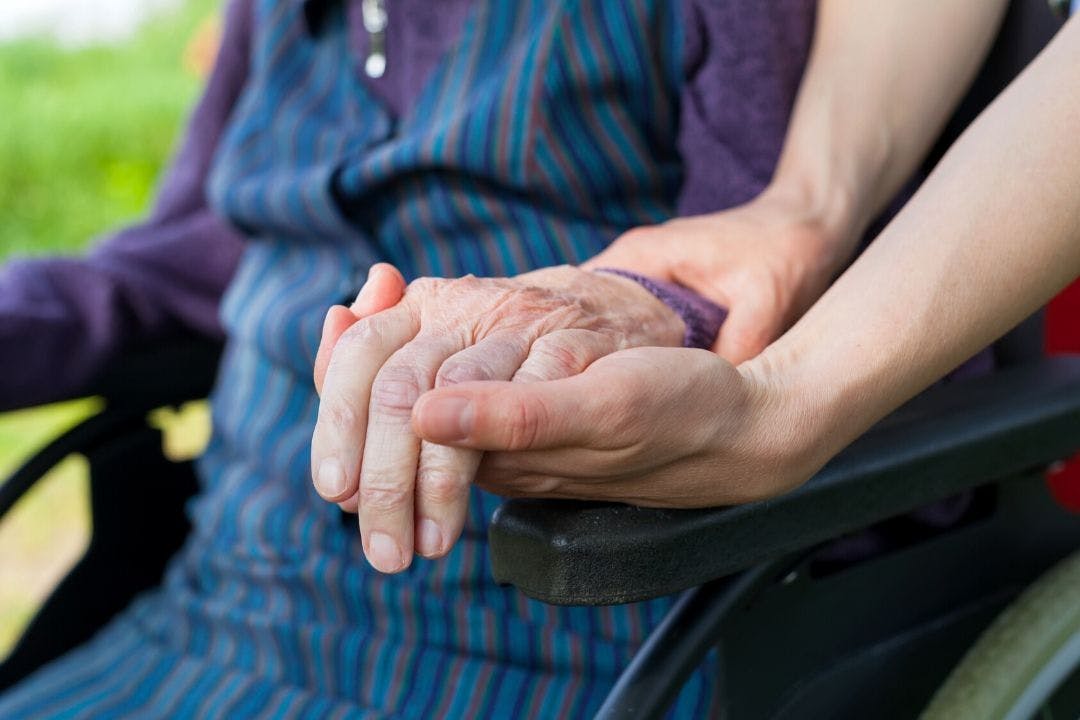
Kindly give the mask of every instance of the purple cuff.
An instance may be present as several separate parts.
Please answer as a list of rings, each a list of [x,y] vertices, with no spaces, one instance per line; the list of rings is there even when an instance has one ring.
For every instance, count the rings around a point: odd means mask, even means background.
[[[614,268],[598,268],[593,271],[616,275],[635,281],[669,307],[684,321],[685,327],[683,346],[690,348],[710,349],[715,341],[721,326],[727,316],[727,310],[693,291],[673,283],[653,279],[630,271]]]

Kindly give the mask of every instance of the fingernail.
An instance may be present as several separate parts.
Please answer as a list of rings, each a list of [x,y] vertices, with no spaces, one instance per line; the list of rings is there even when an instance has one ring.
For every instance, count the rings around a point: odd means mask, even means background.
[[[405,564],[400,547],[389,535],[381,532],[373,532],[369,538],[368,549],[368,559],[372,566],[381,572],[395,572]]]
[[[346,481],[344,470],[340,462],[335,458],[331,457],[323,460],[320,464],[315,482],[317,487],[322,495],[331,498],[337,497],[345,491]]]
[[[436,522],[425,518],[420,521],[418,527],[418,551],[422,556],[429,557],[437,555],[442,552],[443,544],[443,536],[441,530]]]
[[[474,409],[472,401],[459,397],[447,397],[427,401],[423,407],[423,426],[431,435],[433,439],[445,441],[455,441],[467,439],[472,432],[474,419]]]

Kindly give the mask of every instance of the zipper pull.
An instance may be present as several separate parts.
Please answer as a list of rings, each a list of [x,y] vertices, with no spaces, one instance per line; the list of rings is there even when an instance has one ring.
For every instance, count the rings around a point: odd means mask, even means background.
[[[386,30],[388,23],[388,14],[386,10],[386,0],[363,0],[361,5],[363,24],[369,35],[369,49],[364,65],[365,73],[372,78],[382,77],[385,72],[387,60],[386,53]]]

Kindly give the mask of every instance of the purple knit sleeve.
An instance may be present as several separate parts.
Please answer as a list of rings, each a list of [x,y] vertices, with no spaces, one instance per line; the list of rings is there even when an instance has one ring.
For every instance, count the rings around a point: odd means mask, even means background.
[[[727,316],[727,310],[695,292],[679,285],[658,280],[622,269],[612,268],[598,268],[593,271],[611,274],[634,280],[673,310],[684,321],[685,327],[683,346],[689,348],[711,349],[722,325]]]
[[[218,304],[239,260],[243,239],[212,212],[207,204],[203,188],[216,145],[247,76],[251,28],[251,0],[230,0],[220,52],[203,96],[191,116],[184,139],[162,183],[153,209],[146,221],[109,236],[85,257],[14,261],[0,270],[0,410],[39,404],[76,395],[95,374],[123,350],[143,342],[194,333],[219,337]]]

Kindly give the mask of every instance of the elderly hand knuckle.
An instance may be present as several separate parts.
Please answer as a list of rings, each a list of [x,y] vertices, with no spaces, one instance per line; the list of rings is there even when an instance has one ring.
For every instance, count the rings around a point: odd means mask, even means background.
[[[415,370],[403,365],[385,366],[377,375],[371,391],[371,401],[373,405],[386,412],[397,414],[406,414],[411,413],[412,408],[422,392],[421,382]]]
[[[407,286],[407,293],[411,295],[428,295],[432,294],[449,281],[443,279],[431,277],[422,277],[414,280]]]
[[[405,509],[409,499],[407,494],[398,486],[389,484],[380,478],[365,478],[360,491],[360,503],[364,510],[379,513],[391,513]]]
[[[476,361],[450,360],[443,364],[436,377],[436,386],[441,387],[468,382],[490,379],[493,375],[484,363]]]
[[[581,349],[560,340],[549,338],[542,338],[534,344],[532,352],[537,358],[541,362],[555,370],[571,373],[579,369],[581,362]]]
[[[551,374],[537,368],[532,364],[522,366],[514,375],[512,381],[524,383],[530,383],[541,382],[553,379]]]
[[[422,473],[418,479],[418,490],[427,500],[439,505],[453,503],[459,499],[468,484],[454,473],[443,470],[430,470]]]
[[[356,407],[342,396],[325,400],[320,404],[319,413],[320,424],[327,423],[335,427],[345,427],[349,428],[357,426],[360,422],[361,416]]]
[[[349,349],[364,352],[367,347],[380,344],[385,336],[387,330],[385,320],[377,315],[375,315],[358,321],[348,328],[339,340],[339,345]]]
[[[479,278],[471,273],[447,281],[449,286],[470,289],[475,289],[483,286],[483,285],[493,283],[492,279]]]

